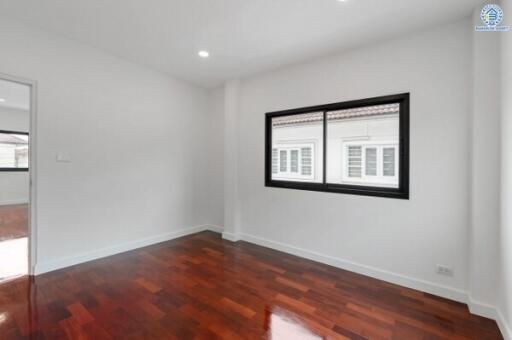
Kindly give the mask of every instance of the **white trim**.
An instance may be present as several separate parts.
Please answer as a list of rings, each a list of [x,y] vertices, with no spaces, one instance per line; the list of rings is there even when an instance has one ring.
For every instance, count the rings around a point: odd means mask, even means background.
[[[205,225],[205,230],[208,230],[221,234],[223,233],[224,229],[223,227],[215,225]]]
[[[509,325],[508,325],[504,316],[499,308],[496,312],[496,317],[495,319],[503,336],[505,340],[512,340],[512,330]]]
[[[102,258],[140,248],[163,242],[207,230],[218,232],[222,230],[221,227],[209,225],[198,226],[182,229],[159,235],[149,237],[139,240],[131,241],[124,243],[90,251],[77,255],[46,262],[37,263],[35,267],[35,275],[39,275],[48,272],[64,268],[86,262]]]
[[[460,302],[467,303],[467,292],[458,289],[423,280],[414,278],[369,266],[360,264],[350,261],[319,253],[282,243],[247,234],[242,234],[242,240],[308,259],[360,274],[378,279],[406,287],[423,291],[432,294]]]
[[[36,117],[37,113],[37,82],[32,80],[0,73],[0,79],[13,82],[19,83],[30,87],[30,114],[29,131],[30,135],[29,152],[29,185],[30,189],[29,198],[29,205],[30,212],[28,217],[29,221],[28,226],[28,240],[29,266],[28,271],[29,275],[34,275],[37,261],[37,180],[37,121]]]
[[[413,289],[419,290],[449,299],[468,304],[469,310],[473,314],[496,320],[499,328],[505,340],[512,340],[512,333],[501,311],[490,305],[472,299],[468,292],[384,270],[307,250],[282,243],[247,234],[236,234],[228,232],[223,232],[223,227],[212,225],[201,225],[151,237],[118,245],[83,253],[79,255],[36,265],[36,275],[113,255],[166,241],[207,230],[222,233],[222,238],[234,242],[241,240],[326,264],[339,268]]]
[[[27,199],[18,199],[14,200],[10,200],[0,201],[0,206],[9,205],[29,204],[29,200]]]
[[[241,236],[242,235],[228,232],[223,232],[222,234],[222,238],[229,241],[233,242],[237,242],[237,241],[241,240]]]
[[[471,313],[477,315],[495,320],[505,340],[512,340],[512,332],[500,310],[493,306],[474,300],[467,291],[462,290],[419,279],[361,264],[312,251],[248,234],[242,234],[241,239],[245,241],[284,252],[290,254],[315,261],[360,274],[378,279],[398,285],[425,292],[452,300],[467,304]]]
[[[468,306],[471,313],[477,315],[495,320],[505,340],[512,340],[512,330],[507,324],[505,317],[499,309],[491,305],[481,302],[474,300],[468,292]]]

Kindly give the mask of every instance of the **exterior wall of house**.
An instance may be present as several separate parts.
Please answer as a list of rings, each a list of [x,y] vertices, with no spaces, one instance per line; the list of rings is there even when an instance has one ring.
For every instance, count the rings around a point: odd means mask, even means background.
[[[327,128],[327,183],[333,183],[352,184],[343,180],[343,175],[346,171],[344,159],[346,159],[346,151],[343,147],[344,143],[361,141],[366,143],[371,142],[381,143],[384,142],[398,144],[398,137],[399,125],[398,114],[393,116],[375,117],[364,119],[358,118],[329,122]],[[316,182],[323,182],[323,123],[320,122],[312,124],[292,125],[278,127],[274,127],[272,135],[273,141],[273,148],[285,147],[288,145],[307,145],[312,144],[314,147],[314,171],[314,179],[307,181]],[[273,177],[282,180],[297,180],[293,178],[279,178]]]
[[[328,124],[327,133],[328,138],[327,157],[327,183],[354,184],[344,181],[343,177],[346,175],[347,170],[344,166],[346,157],[346,148],[343,148],[345,142],[354,142],[381,143],[383,142],[391,144],[398,145],[398,137],[399,125],[398,114],[391,117],[375,117],[367,119],[353,119],[345,121],[341,121]]]
[[[323,124],[319,122],[317,123],[304,125],[286,126],[273,128],[273,148],[285,147],[288,145],[294,145],[298,146],[303,145],[312,145],[313,149],[313,179],[308,179],[308,181],[315,182],[323,182],[323,165],[322,161],[323,147]],[[274,175],[273,178],[281,180],[297,180],[292,178],[287,178],[286,176],[278,177]]]

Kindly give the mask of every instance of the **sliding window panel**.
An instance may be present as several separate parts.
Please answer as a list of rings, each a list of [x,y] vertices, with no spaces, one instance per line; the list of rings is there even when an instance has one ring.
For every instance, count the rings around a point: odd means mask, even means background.
[[[276,181],[309,183],[323,183],[323,154],[324,112],[313,112],[288,115],[282,115],[274,117],[270,117],[270,129],[271,143],[270,158],[271,180]]]
[[[28,133],[20,132],[16,132],[0,130],[0,171],[28,171],[29,163],[29,137]]]
[[[400,174],[399,160],[400,144],[400,104],[395,102],[390,104],[364,106],[330,111],[326,112],[327,124],[327,183],[340,185],[379,188],[387,188],[398,189]]]

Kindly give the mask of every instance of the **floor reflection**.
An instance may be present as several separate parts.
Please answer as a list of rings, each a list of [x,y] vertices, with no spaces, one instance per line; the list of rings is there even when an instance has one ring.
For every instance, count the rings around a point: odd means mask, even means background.
[[[0,283],[23,275],[26,275],[28,271],[28,205],[25,204],[21,205],[8,205],[0,206]]]
[[[270,340],[283,340],[287,339],[302,340],[319,340],[324,338],[317,335],[307,328],[307,326],[298,318],[293,314],[279,307],[275,307],[270,311],[268,311],[267,319],[268,325],[266,324],[269,337],[267,338]]]
[[[28,258],[27,254],[28,244],[28,238],[22,238],[0,242],[0,282],[27,274],[28,264]]]

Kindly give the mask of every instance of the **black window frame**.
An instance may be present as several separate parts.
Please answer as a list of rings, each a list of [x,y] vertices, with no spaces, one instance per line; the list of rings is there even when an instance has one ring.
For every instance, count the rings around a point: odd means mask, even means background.
[[[265,124],[265,186],[269,187],[328,192],[346,194],[392,198],[401,199],[409,199],[409,187],[410,175],[409,171],[410,153],[410,93],[402,93],[400,94],[391,95],[334,103],[266,113]],[[385,104],[399,104],[399,173],[398,188],[390,188],[370,186],[365,186],[341,184],[331,184],[327,183],[327,116],[328,111],[348,109]],[[272,118],[309,113],[323,112],[323,183],[321,183],[274,180],[272,176]]]
[[[8,168],[0,167],[0,172],[27,172],[29,171],[29,167],[25,168]],[[30,139],[30,135],[29,132],[25,132],[6,130],[0,130],[0,134],[10,134],[25,135],[29,137]],[[30,157],[29,160],[30,162]]]

